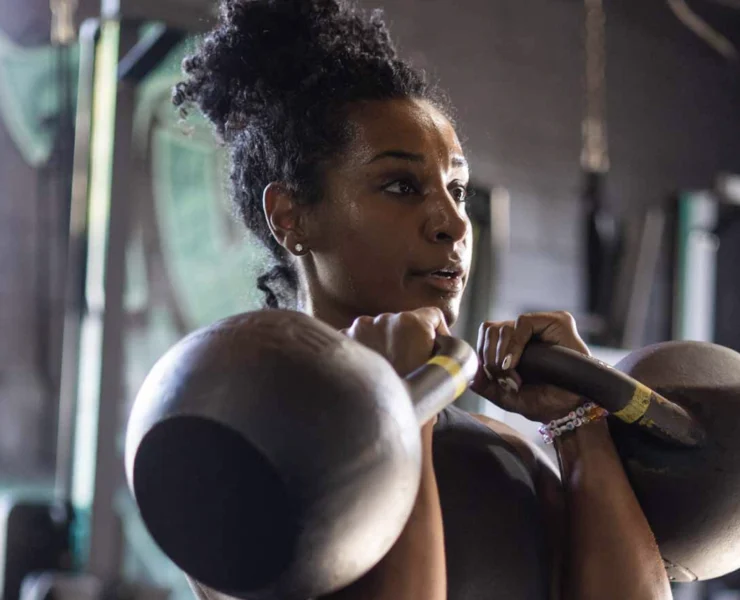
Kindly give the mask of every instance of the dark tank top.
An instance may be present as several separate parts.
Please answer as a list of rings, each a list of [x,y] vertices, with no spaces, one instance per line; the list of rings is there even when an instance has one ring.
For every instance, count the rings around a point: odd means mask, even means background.
[[[545,600],[549,598],[550,569],[544,534],[544,523],[531,475],[513,447],[499,435],[464,411],[454,407],[447,407],[440,415],[434,428],[433,458],[443,516],[448,582],[448,600]]]

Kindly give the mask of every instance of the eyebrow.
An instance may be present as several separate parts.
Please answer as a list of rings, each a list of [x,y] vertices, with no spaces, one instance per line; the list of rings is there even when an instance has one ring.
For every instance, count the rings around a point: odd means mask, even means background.
[[[418,154],[400,150],[389,150],[380,153],[367,162],[366,165],[382,159],[390,158],[404,160],[412,162],[421,163],[425,163],[425,158],[422,154]],[[454,155],[452,158],[452,166],[456,168],[467,168],[468,164],[465,158],[460,155]]]

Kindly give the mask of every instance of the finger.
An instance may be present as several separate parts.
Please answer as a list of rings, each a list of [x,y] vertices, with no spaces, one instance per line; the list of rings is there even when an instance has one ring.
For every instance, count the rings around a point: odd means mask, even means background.
[[[498,345],[499,331],[497,324],[489,323],[485,330],[482,348],[481,349],[480,359],[482,367],[489,380],[493,381],[497,381],[496,354],[496,349]]]
[[[523,383],[522,379],[516,371],[512,369],[501,373],[498,380],[499,385],[506,391],[515,395],[519,393]]]
[[[483,351],[484,349],[486,332],[488,328],[488,322],[482,322],[479,328],[478,333],[476,347],[476,351],[479,361],[480,365],[484,365],[484,355]]]
[[[578,333],[574,319],[570,313],[564,312],[550,312],[548,313],[536,313],[523,315],[519,318],[525,325],[524,329],[531,330],[532,335],[544,342],[555,344],[578,351],[587,351],[587,347]]]
[[[513,335],[506,350],[511,356],[511,361],[510,369],[516,369],[527,344],[534,338],[547,343],[555,344],[575,350],[588,353],[588,349],[578,335],[572,317],[567,313],[533,313],[520,316],[516,322]]]
[[[441,309],[434,307],[422,307],[411,312],[424,322],[429,324],[432,330],[436,333],[446,335],[450,335],[450,333],[444,314]]]
[[[443,318],[439,325],[437,326],[436,330],[437,334],[441,335],[450,336],[452,335],[450,331],[446,322],[446,319]]]
[[[590,351],[578,332],[575,318],[569,313],[565,311],[550,313],[552,317],[560,326],[547,328],[538,336],[544,342],[557,344],[585,354],[590,355]]]
[[[508,351],[509,344],[514,334],[514,322],[506,322],[499,328],[499,336],[496,350],[495,361],[498,368],[502,371],[508,371],[511,367],[511,362],[512,358]]]
[[[520,377],[513,368],[513,356],[509,349],[510,345],[515,333],[515,322],[506,322],[501,327],[499,333],[499,338],[496,353],[496,364],[501,373],[497,376],[499,384],[504,390],[513,394],[518,394],[522,385],[522,381]]]

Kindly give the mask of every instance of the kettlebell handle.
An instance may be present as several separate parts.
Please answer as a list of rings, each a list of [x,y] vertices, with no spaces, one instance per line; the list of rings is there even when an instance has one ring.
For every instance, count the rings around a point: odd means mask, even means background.
[[[685,447],[701,446],[706,436],[704,429],[686,410],[629,376],[596,359],[563,347],[535,342],[527,345],[521,358],[517,371],[526,383],[547,383],[584,396],[608,410],[612,415],[626,423],[639,426],[660,439]]]
[[[448,405],[455,401],[471,384],[478,368],[478,358],[471,346],[463,340],[448,336],[438,335],[435,342],[435,353],[428,361],[405,378],[419,424],[423,425]]]
[[[551,384],[588,398],[607,409],[613,416],[628,424],[634,424],[660,439],[684,447],[702,446],[706,436],[704,429],[686,410],[629,376],[596,359],[566,348],[533,341],[525,348],[517,370],[525,382]],[[413,403],[418,422],[422,425],[459,397],[472,382],[478,367],[478,358],[471,346],[458,338],[439,335],[436,340],[434,356],[405,378]]]

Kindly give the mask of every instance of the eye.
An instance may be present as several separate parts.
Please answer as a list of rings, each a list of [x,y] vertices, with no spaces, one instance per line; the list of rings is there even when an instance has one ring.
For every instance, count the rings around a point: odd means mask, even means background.
[[[470,199],[474,194],[466,185],[459,184],[454,186],[449,190],[454,199],[459,203],[463,203]]]
[[[403,179],[392,182],[383,189],[393,194],[406,196],[407,195],[412,195],[418,193],[418,191],[414,183],[407,179]]]

